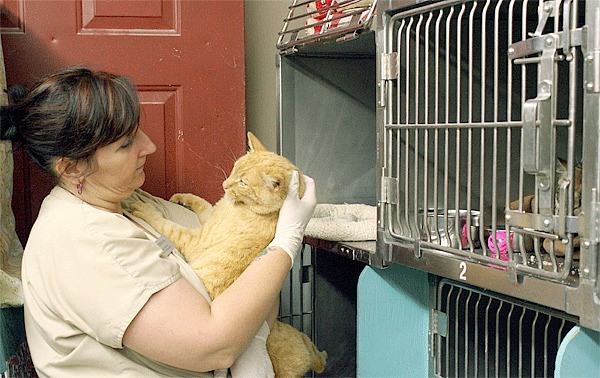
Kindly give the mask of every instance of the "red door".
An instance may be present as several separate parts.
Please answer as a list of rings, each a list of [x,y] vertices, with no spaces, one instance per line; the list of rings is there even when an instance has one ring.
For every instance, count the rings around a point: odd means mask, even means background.
[[[193,192],[214,203],[222,194],[221,184],[235,159],[245,151],[245,89],[243,0],[0,0],[3,5],[0,23],[8,84],[30,84],[37,78],[69,65],[84,65],[129,76],[137,84],[142,105],[141,126],[157,145],[158,151],[148,160],[146,185],[142,188],[165,199],[177,192]],[[17,230],[23,241],[38,211],[40,203],[53,184],[20,152],[15,157],[14,194],[13,207],[17,220]]]

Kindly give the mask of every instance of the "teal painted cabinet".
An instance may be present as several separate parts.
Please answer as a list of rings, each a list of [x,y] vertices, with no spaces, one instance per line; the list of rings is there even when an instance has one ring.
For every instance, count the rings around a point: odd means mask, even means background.
[[[357,377],[424,377],[428,375],[429,294],[429,286],[427,273],[402,266],[396,265],[384,270],[380,270],[367,267],[363,270],[358,282],[357,303]]]

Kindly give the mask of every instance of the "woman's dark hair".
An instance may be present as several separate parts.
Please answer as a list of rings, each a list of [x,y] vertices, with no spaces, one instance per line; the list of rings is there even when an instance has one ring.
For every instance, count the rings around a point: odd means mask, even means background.
[[[16,87],[8,93],[12,100],[7,106],[0,107],[0,140],[10,140],[25,149],[35,163],[48,173],[57,174],[53,170],[53,162],[55,158],[67,158],[73,161],[90,161],[96,150],[135,132],[139,122],[140,107],[135,86],[128,78],[100,71],[93,71],[84,67],[70,67],[49,76],[37,82],[29,92],[23,87]]]

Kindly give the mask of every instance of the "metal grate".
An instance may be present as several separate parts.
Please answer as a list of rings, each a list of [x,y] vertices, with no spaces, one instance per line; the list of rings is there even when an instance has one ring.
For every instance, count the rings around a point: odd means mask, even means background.
[[[291,270],[282,287],[280,298],[280,309],[278,319],[282,322],[289,324],[308,335],[314,342],[314,330],[315,326],[313,313],[315,296],[313,256],[315,252],[313,247],[303,244],[302,249],[299,253]]]
[[[508,271],[514,282],[518,273],[563,282],[578,274],[577,245],[579,195],[576,189],[577,167],[582,155],[582,62],[581,43],[583,10],[578,1],[487,1],[440,1],[394,14],[388,26],[385,51],[380,62],[381,105],[384,109],[382,200],[387,234],[398,242],[411,245],[417,258],[423,249],[443,255],[449,253]],[[534,204],[526,210],[530,198]]]
[[[559,346],[567,333],[575,324],[574,319],[555,311],[483,292],[448,280],[442,280],[437,287],[435,318],[437,327],[434,331],[434,372],[437,377],[485,377],[489,376],[524,377],[550,377],[554,375],[554,363]]]
[[[377,0],[294,0],[290,6],[288,15],[284,20],[284,24],[278,38],[277,47],[282,54],[297,52],[298,47],[324,43],[331,41],[342,41],[354,39],[361,33],[369,28],[376,6]]]

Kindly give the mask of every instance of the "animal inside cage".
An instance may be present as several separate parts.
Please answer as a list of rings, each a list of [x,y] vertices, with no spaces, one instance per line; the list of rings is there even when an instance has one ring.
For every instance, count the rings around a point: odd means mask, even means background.
[[[596,56],[599,2],[589,1],[520,1],[469,1],[405,2],[413,5],[404,9],[384,10],[377,32],[379,93],[378,98],[379,167],[382,174],[379,193],[380,219],[378,250],[384,260],[412,266],[562,310],[580,316],[584,325],[600,330],[600,313],[597,262],[598,118],[598,102],[600,56]]]

